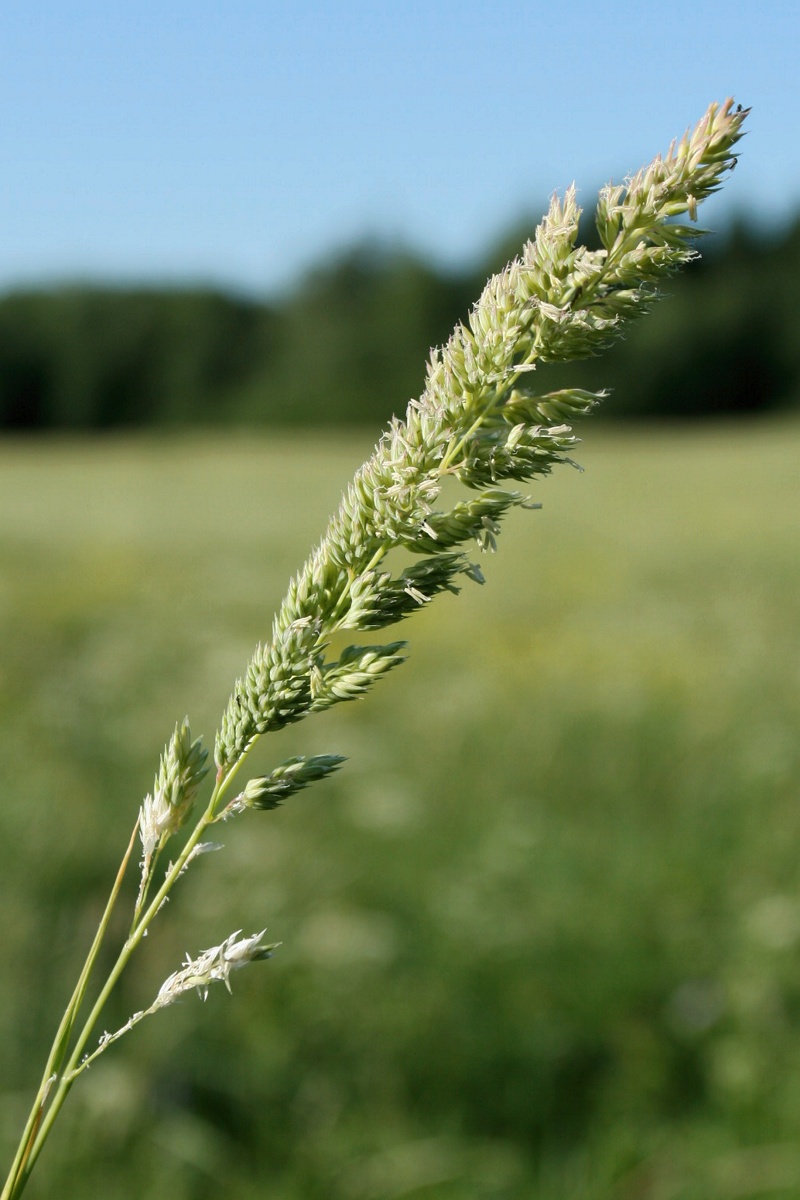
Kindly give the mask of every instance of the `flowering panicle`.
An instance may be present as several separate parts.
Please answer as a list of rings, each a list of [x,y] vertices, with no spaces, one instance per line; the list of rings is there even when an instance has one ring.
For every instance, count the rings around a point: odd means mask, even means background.
[[[651,301],[659,282],[695,255],[691,242],[700,231],[678,218],[696,219],[697,203],[719,187],[723,174],[735,164],[734,150],[747,112],[729,102],[711,106],[694,130],[622,185],[608,185],[601,191],[595,217],[603,248],[593,251],[576,244],[580,214],[574,187],[552,201],[547,214],[520,256],[490,279],[466,323],[459,325],[444,348],[432,351],[423,395],[410,403],[404,421],[395,419],[346,491],[322,541],[292,583],[274,623],[271,643],[258,649],[224,712],[214,751],[219,777],[225,779],[259,735],[337,702],[355,698],[402,659],[399,647],[350,647],[331,663],[325,657],[330,635],[339,630],[378,630],[409,615],[443,590],[455,591],[459,574],[481,579],[480,570],[455,548],[473,542],[483,551],[494,550],[502,519],[511,508],[530,504],[522,493],[497,486],[508,480],[526,482],[547,475],[556,464],[569,463],[577,441],[568,422],[591,412],[602,397],[578,389],[538,394],[531,382],[535,365],[594,355]],[[442,511],[436,508],[444,481],[449,475],[481,494]],[[396,574],[377,567],[395,547],[426,557],[423,562]]]
[[[293,794],[336,771],[345,760],[333,754],[291,758],[264,776],[250,780],[233,800],[225,801],[228,788],[256,739],[336,704],[359,698],[405,659],[405,643],[363,644],[360,637],[401,621],[445,591],[457,593],[463,577],[482,583],[481,568],[469,557],[468,546],[493,552],[506,514],[515,507],[540,507],[507,482],[528,483],[573,460],[572,421],[590,413],[604,396],[576,389],[542,392],[533,383],[536,365],[594,355],[648,306],[662,280],[693,256],[697,207],[732,167],[746,112],[729,102],[711,106],[697,127],[622,185],[608,184],[600,193],[595,217],[602,247],[593,251],[577,244],[580,213],[573,186],[550,209],[519,257],[489,280],[478,302],[444,347],[431,351],[423,394],[409,403],[404,420],[395,418],[346,491],[320,543],[293,580],[273,623],[269,641],[258,646],[224,711],[215,744],[216,782],[207,805],[156,889],[154,868],[167,841],[186,827],[205,769],[206,754],[184,720],[165,748],[153,786],[139,812],[138,829],[143,851],[141,879],[130,931],[84,1025],[77,1022],[137,837],[134,830],[99,928],[60,1027],[0,1200],[17,1200],[73,1082],[104,1050],[143,1018],[196,989],[204,999],[212,982],[229,984],[232,971],[272,955],[263,932],[244,938],[239,930],[169,975],[150,1008],[137,1012],[114,1034],[103,1034],[93,1052],[84,1053],[111,990],[180,876],[199,855],[218,846],[200,839],[211,825],[246,809],[272,810]],[[473,492],[446,506],[441,495],[448,479]],[[338,651],[344,632],[355,634],[352,644]]]

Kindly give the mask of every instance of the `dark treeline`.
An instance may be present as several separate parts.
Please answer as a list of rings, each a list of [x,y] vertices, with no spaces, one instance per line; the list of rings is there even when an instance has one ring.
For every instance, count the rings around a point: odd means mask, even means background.
[[[415,257],[373,245],[356,248],[308,276],[283,301],[267,303],[233,297],[211,290],[129,290],[83,287],[14,292],[0,299],[0,427],[9,430],[68,429],[104,430],[162,425],[380,425],[421,390],[429,347],[445,341],[457,320],[464,318],[490,272],[503,264],[525,235],[504,243],[480,268],[457,277],[439,273]],[[602,359],[541,371],[541,389],[573,383],[594,389],[611,388],[608,416],[675,418],[768,412],[800,403],[800,339],[797,334],[800,221],[778,236],[766,237],[737,225],[704,245],[704,257],[673,281],[670,302],[659,305]]]

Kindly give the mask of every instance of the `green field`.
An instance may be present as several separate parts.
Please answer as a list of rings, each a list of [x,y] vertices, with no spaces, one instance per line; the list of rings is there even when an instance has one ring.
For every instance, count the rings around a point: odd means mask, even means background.
[[[367,698],[268,738],[255,766],[265,768],[293,753],[341,752],[350,759],[340,774],[273,813],[249,813],[224,829],[225,851],[205,857],[182,883],[107,1017],[110,1029],[147,1004],[179,961],[243,927],[284,943],[273,961],[236,974],[232,999],[222,990],[155,1015],[100,1060],[77,1085],[29,1187],[32,1200],[205,1200],[722,1200],[800,1197],[800,429],[794,424],[686,430],[585,430],[581,475],[565,467],[537,490],[543,511],[512,514],[496,557],[482,562],[487,583],[444,598],[405,626],[411,660]],[[355,467],[370,449],[369,438],[184,439],[0,443],[0,691],[3,798],[0,814],[0,1130],[9,1156],[50,1041],[165,739],[185,712],[210,742],[233,683]]]

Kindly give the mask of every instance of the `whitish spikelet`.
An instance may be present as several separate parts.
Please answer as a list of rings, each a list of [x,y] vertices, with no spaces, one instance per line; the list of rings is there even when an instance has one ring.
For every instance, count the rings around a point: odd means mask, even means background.
[[[208,770],[206,766],[207,752],[202,746],[201,739],[192,740],[188,717],[177,727],[162,754],[152,793],[146,796],[140,811],[140,837],[142,842],[144,863],[148,864],[156,851],[185,824],[191,811],[200,785]]]
[[[240,930],[232,934],[219,945],[204,951],[196,959],[186,958],[183,968],[169,976],[162,985],[156,998],[148,1013],[170,1005],[188,992],[196,989],[202,998],[206,999],[209,986],[214,982],[223,982],[230,992],[230,974],[252,962],[269,959],[277,945],[262,945],[265,930],[242,939]]]

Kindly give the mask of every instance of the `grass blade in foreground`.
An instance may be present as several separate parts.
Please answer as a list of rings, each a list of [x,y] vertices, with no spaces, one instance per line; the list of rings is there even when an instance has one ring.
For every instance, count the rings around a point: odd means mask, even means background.
[[[228,983],[232,970],[271,955],[262,933],[244,937],[239,930],[170,974],[152,1004],[88,1048],[108,996],[180,876],[203,851],[217,848],[202,840],[209,827],[246,809],[268,809],[342,765],[336,754],[288,760],[229,797],[232,784],[255,742],[264,734],[367,692],[378,679],[404,661],[404,642],[353,644],[333,658],[327,655],[333,635],[346,631],[366,635],[402,620],[444,590],[457,591],[461,576],[481,581],[481,571],[459,547],[476,541],[483,551],[494,549],[503,517],[513,507],[529,505],[524,494],[505,485],[546,475],[557,463],[567,463],[576,440],[567,421],[589,413],[600,397],[575,389],[541,395],[532,384],[536,363],[565,361],[596,353],[647,307],[661,280],[695,255],[690,245],[698,230],[681,219],[695,219],[698,202],[716,190],[735,161],[734,149],[747,113],[729,102],[711,106],[695,130],[625,184],[602,189],[596,220],[602,248],[594,251],[576,245],[579,214],[574,189],[557,199],[519,258],[490,280],[465,325],[458,326],[445,348],[432,354],[423,395],[411,403],[404,421],[395,420],[349,487],[322,541],[294,580],[274,621],[270,642],[258,648],[226,707],[216,741],[216,778],[209,800],[159,885],[155,873],[167,842],[188,827],[205,772],[206,755],[184,721],[166,746],[151,794],[143,802],[101,924],[59,1028],[0,1200],[19,1197],[69,1091],[81,1072],[132,1026],[194,988],[204,995],[212,981]],[[88,1014],[79,1020],[113,908],[121,897],[125,873],[138,834],[142,844],[141,872],[128,935]],[[446,510],[437,508],[444,482],[452,477],[473,493]],[[415,563],[393,574],[388,557],[394,548],[414,553]]]

